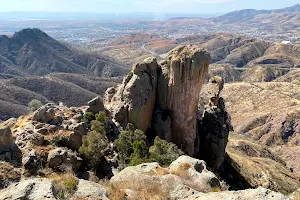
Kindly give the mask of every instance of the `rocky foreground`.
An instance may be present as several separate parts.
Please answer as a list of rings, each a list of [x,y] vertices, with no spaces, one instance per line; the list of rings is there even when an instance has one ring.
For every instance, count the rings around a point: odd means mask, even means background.
[[[110,199],[243,199],[247,200],[274,199],[299,199],[299,181],[272,152],[260,145],[242,138],[237,138],[229,135],[233,128],[230,115],[221,96],[224,85],[223,79],[217,76],[212,78],[205,87],[205,95],[198,98],[207,75],[211,56],[205,51],[192,46],[180,46],[171,51],[166,60],[159,64],[154,58],[149,58],[134,66],[132,71],[124,79],[122,84],[115,88],[108,88],[104,102],[99,97],[90,101],[87,106],[70,108],[63,105],[47,104],[32,113],[3,122],[0,127],[0,199]],[[227,191],[233,189],[238,191]]]

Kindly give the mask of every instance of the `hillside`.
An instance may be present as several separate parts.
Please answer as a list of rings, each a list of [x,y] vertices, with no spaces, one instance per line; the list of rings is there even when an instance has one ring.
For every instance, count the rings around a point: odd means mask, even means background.
[[[270,17],[273,17],[278,14],[285,13],[295,13],[300,12],[300,4],[296,4],[296,5],[289,7],[280,9],[272,10],[261,10],[249,9],[234,11],[227,14],[223,15],[219,17],[214,18],[214,21],[217,22],[228,24],[237,23],[248,23],[248,21],[253,19],[258,16],[261,17],[261,15],[267,15],[271,21]],[[264,17],[268,18],[265,16],[264,16]]]
[[[107,88],[114,86],[122,80],[118,79],[107,79],[95,76],[89,76],[76,74],[60,73],[54,73],[47,76],[37,77],[21,77],[2,80],[0,86],[1,90],[0,99],[0,120],[6,120],[12,117],[16,117],[25,114],[29,111],[27,107],[28,103],[33,99],[39,100],[43,103],[53,102],[57,103],[61,102],[66,105],[71,106],[79,106],[84,105],[91,99],[97,96],[102,96]]]
[[[115,62],[104,58],[86,54],[65,45],[55,40],[39,29],[24,29],[14,34],[12,37],[4,36],[0,36],[0,73],[21,76],[29,76],[46,75],[55,72],[75,73],[82,74],[93,74],[99,76],[107,77],[123,75],[127,71],[126,67]]]

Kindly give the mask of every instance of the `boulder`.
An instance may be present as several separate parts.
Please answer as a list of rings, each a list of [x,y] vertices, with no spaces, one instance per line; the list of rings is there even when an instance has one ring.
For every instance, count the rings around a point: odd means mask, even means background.
[[[65,135],[61,135],[60,140],[61,144],[64,146],[69,148],[70,149],[75,150],[79,150],[80,146],[81,148],[82,142],[83,134],[79,132],[75,132],[74,131],[70,132],[71,133]]]
[[[30,150],[32,151],[27,152],[24,154],[23,155],[22,160],[22,164],[25,170],[31,174],[35,173],[38,169],[38,158],[36,154],[36,151],[34,150]]]
[[[55,117],[55,111],[54,107],[55,108],[54,104],[49,104],[51,103],[47,104],[41,107],[36,111],[35,111],[33,116],[32,119],[34,121],[36,121],[44,123],[48,123],[54,119]]]
[[[71,167],[73,171],[77,172],[79,169],[82,163],[82,159],[76,155],[77,154],[66,148],[64,148],[60,147],[50,151],[48,155],[47,161],[50,168],[56,169],[63,165]],[[62,168],[61,170],[63,170]]]
[[[91,200],[108,200],[108,198],[106,195],[106,189],[102,185],[92,182],[80,179],[79,180],[76,191],[71,199],[72,200],[82,199]]]
[[[127,167],[123,170],[111,178],[111,184],[116,187],[125,190],[129,189],[136,192],[140,195],[141,193],[146,194],[155,191],[153,198],[159,197],[163,199],[165,198],[180,199],[189,196],[198,192],[208,192],[220,190],[220,182],[214,174],[206,169],[206,165],[204,161],[199,160],[186,156],[181,156],[171,164],[169,168],[163,168],[157,163],[145,163],[137,166]]]
[[[18,133],[16,133],[16,143],[18,144],[23,142],[26,143],[31,142],[32,144],[40,146],[43,145],[44,141],[44,136],[41,134],[37,132],[29,131],[23,130],[25,131],[22,131]]]
[[[137,128],[145,132],[151,125],[153,111],[155,103],[157,86],[157,76],[158,66],[157,62],[155,58],[146,58],[142,63],[134,65],[132,72],[127,75],[124,79],[122,84],[116,89],[108,89],[105,95],[105,107],[111,114],[120,124],[124,129],[130,121],[133,125]]]
[[[229,114],[226,110],[224,100],[220,95],[222,88],[223,90],[224,82],[221,77],[217,76],[211,78],[207,87],[206,99],[208,99],[208,103],[204,109],[203,115],[198,117],[197,122],[197,139],[195,145],[196,149],[195,156],[206,161],[208,166],[214,170],[218,170],[221,166],[224,161],[225,157],[225,151],[228,140],[229,132],[234,130],[231,124],[231,119]]]
[[[91,112],[95,114],[100,113],[98,112],[106,110],[104,108],[104,107],[102,99],[99,97],[97,97],[88,102],[88,106],[89,106],[87,110],[85,111],[87,112]]]
[[[0,126],[0,153],[2,153],[8,150],[10,146],[12,146],[14,141],[13,140],[11,131],[9,127],[4,126]]]
[[[219,200],[230,199],[235,200],[233,199],[244,200],[289,200],[283,194],[274,192],[270,190],[261,187],[256,189],[251,189],[236,191],[226,191],[220,192],[206,193],[208,194],[199,193],[183,199],[186,200],[205,200],[210,199]]]
[[[67,150],[64,148],[59,148],[49,151],[47,162],[48,162],[49,167],[54,168],[55,168],[61,165],[67,158]]]
[[[15,199],[37,200],[56,200],[56,198],[55,198],[52,190],[53,186],[51,180],[42,178],[29,178],[31,179],[23,180],[18,183],[13,184],[8,187],[0,192],[0,199],[6,200]]]

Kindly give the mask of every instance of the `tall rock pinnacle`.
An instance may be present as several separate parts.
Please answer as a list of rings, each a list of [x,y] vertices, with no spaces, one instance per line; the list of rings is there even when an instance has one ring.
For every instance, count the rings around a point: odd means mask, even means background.
[[[196,138],[196,117],[199,94],[208,72],[208,68],[210,61],[210,56],[208,52],[198,49],[193,46],[179,46],[170,52],[166,62],[163,63],[161,67],[161,74],[158,81],[157,99],[156,104],[159,109],[171,111],[170,115],[171,119],[170,128],[170,133],[167,132],[161,133],[159,129],[157,131],[159,136],[163,134],[165,139],[173,142],[185,150],[188,154],[192,155],[194,151],[194,142]]]
[[[196,117],[199,93],[208,73],[208,68],[210,61],[210,57],[209,53],[193,46],[179,46],[170,52],[166,60],[159,65],[154,58],[149,58],[145,60],[140,64],[135,65],[133,69],[118,88],[111,88],[106,91],[105,98],[105,106],[119,124],[124,128],[128,123],[132,123],[135,127],[143,131],[151,129],[151,133],[176,144],[190,155],[194,154],[194,144],[196,137]]]

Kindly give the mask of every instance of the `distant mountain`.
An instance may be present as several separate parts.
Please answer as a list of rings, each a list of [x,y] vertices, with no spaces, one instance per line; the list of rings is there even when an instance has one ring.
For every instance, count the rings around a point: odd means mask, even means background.
[[[296,4],[296,5],[289,7],[280,9],[272,10],[263,10],[247,9],[234,11],[221,16],[217,17],[213,19],[214,22],[223,23],[236,23],[245,22],[254,18],[255,16],[265,14],[270,14],[287,13],[291,13],[300,12],[300,4]]]
[[[12,37],[6,36],[0,36],[0,73],[21,76],[25,76],[46,75],[55,72],[59,72],[83,74],[90,74],[105,77],[118,76],[122,75],[127,71],[126,67],[108,59],[80,52],[63,44],[47,35],[47,34],[38,29],[24,29],[16,33]]]

